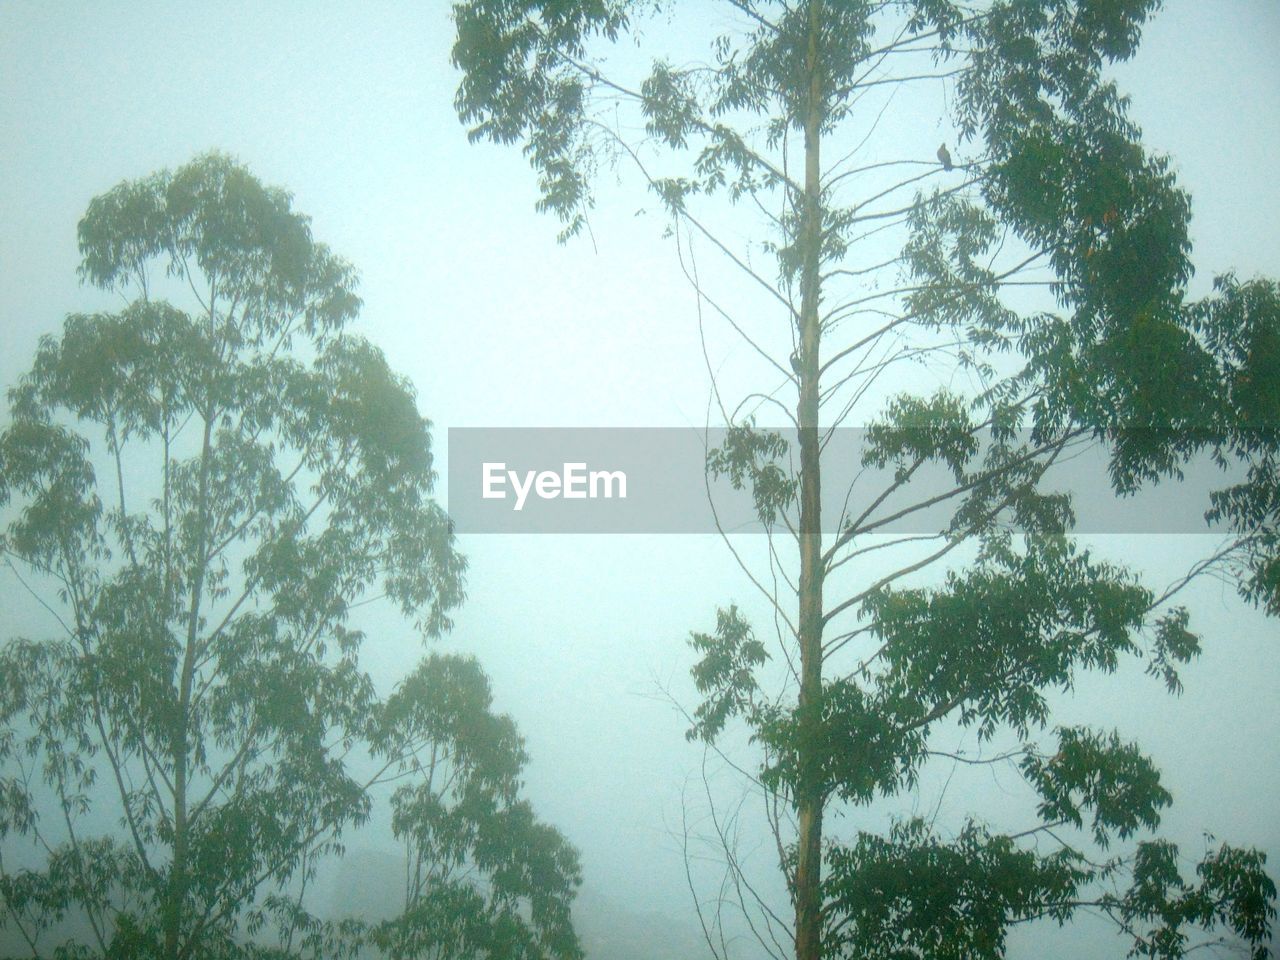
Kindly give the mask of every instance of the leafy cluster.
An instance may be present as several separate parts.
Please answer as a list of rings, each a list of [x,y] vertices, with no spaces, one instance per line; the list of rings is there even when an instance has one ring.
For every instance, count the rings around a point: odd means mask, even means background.
[[[431,920],[420,905],[447,896],[472,898],[471,924],[505,931],[480,953],[473,935],[432,929],[437,956],[577,957],[579,953],[566,913],[578,881],[577,855],[516,796],[524,749],[509,719],[492,715],[487,684],[474,661],[431,656],[385,698],[360,658],[367,637],[351,619],[355,605],[386,597],[429,639],[446,629],[463,593],[463,569],[447,515],[431,497],[435,479],[429,430],[407,382],[392,372],[381,350],[345,329],[359,309],[352,268],[318,243],[285,192],[264,186],[230,158],[211,153],[181,168],[118,186],[92,202],[79,227],[83,277],[129,297],[121,312],[70,315],[60,336],[43,338],[30,371],[10,393],[11,417],[0,436],[0,505],[10,505],[1,546],[17,577],[49,611],[57,636],[7,639],[0,649],[0,904],[0,923],[40,952],[129,957],[334,956],[375,941],[397,957]],[[466,880],[423,875],[394,931],[317,919],[306,910],[305,895],[321,861],[370,818],[380,784],[396,781],[393,826],[423,864],[472,871]],[[79,943],[55,944],[64,920],[87,929]],[[34,857],[8,859],[26,837]]]
[[[716,743],[736,717],[763,755],[751,778],[763,791],[794,909],[797,956],[1000,957],[1009,925],[1097,906],[1113,917],[1141,955],[1176,957],[1189,948],[1184,928],[1224,926],[1262,952],[1276,911],[1262,854],[1224,846],[1202,860],[1198,888],[1174,879],[1152,886],[1163,841],[1137,841],[1137,853],[1095,865],[1084,852],[1155,830],[1169,798],[1151,762],[1116,732],[1059,729],[1057,752],[1044,757],[1031,740],[1050,728],[1052,694],[1071,689],[1080,671],[1114,671],[1125,657],[1147,657],[1147,670],[1177,693],[1180,667],[1200,651],[1187,611],[1074,544],[1072,502],[1044,482],[1053,463],[1092,443],[1106,450],[1112,491],[1176,477],[1194,454],[1245,465],[1247,478],[1204,505],[1236,538],[1226,557],[1237,563],[1245,595],[1275,612],[1280,594],[1276,411],[1280,303],[1274,283],[1221,278],[1212,297],[1191,301],[1190,204],[1166,157],[1149,153],[1108,68],[1133,56],[1157,0],[896,0],[892,2],[729,2],[702,63],[657,56],[639,81],[607,75],[601,50],[662,4],[459,3],[460,116],[476,137],[523,141],[543,187],[543,204],[576,230],[600,158],[630,158],[685,238],[705,239],[761,296],[761,309],[736,317],[691,278],[756,355],[782,342],[795,351],[785,383],[757,386],[737,410],[783,406],[798,443],[745,417],[707,457],[708,472],[750,491],[769,538],[769,575],[751,577],[772,606],[783,658],[770,658],[739,606],[719,610],[714,632],[693,634],[695,685],[703,698],[689,735]],[[1012,737],[1041,822],[1022,835],[1003,837],[972,821],[949,841],[915,820],[882,837],[823,838],[823,810],[909,790],[938,751],[933,741],[957,725],[975,727],[981,744]],[[823,451],[847,416],[866,424],[863,466],[888,470],[882,489],[852,488],[834,536],[823,537]],[[899,150],[921,118],[910,108],[892,133],[876,134],[896,95],[940,81],[957,140],[924,159]],[[942,359],[942,389],[925,396],[894,389],[882,407],[867,409],[885,370]],[[951,511],[934,534],[876,539],[933,507]],[[769,938],[752,926],[767,950],[786,943],[775,911],[754,899]],[[572,88],[562,112],[522,93]],[[800,563],[788,565],[774,538],[794,534]],[[760,234],[740,237],[745,210],[759,213]],[[931,466],[953,481],[941,488],[920,482]],[[739,889],[754,892],[731,854],[728,869]],[[840,577],[856,569],[870,580],[849,589]],[[772,253],[776,271],[757,266],[758,250]],[[779,399],[794,386],[794,412]],[[553,187],[570,173],[572,193]]]

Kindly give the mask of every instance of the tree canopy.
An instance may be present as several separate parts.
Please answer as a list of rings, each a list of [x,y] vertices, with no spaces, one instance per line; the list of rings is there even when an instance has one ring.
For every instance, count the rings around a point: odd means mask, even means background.
[[[1157,0],[858,0],[854,2],[733,0],[712,7],[622,0],[472,0],[456,4],[457,111],[473,139],[520,144],[536,174],[540,207],[561,219],[565,240],[587,225],[602,166],[629,167],[664,209],[700,310],[735,336],[749,388],[726,396],[723,365],[708,358],[713,408],[726,420],[729,442],[708,454],[708,471],[750,488],[770,537],[765,569],[743,566],[771,607],[770,647],[736,605],[719,611],[714,632],[693,634],[700,704],[690,734],[714,744],[742,732],[762,753],[748,777],[764,794],[793,918],[758,894],[730,851],[725,868],[762,949],[777,957],[1002,957],[1011,925],[1097,909],[1114,919],[1136,956],[1182,957],[1197,930],[1224,930],[1264,957],[1276,897],[1262,851],[1219,846],[1184,877],[1177,848],[1152,833],[1170,799],[1152,762],[1116,731],[1052,726],[1051,697],[1086,671],[1109,671],[1136,655],[1172,690],[1201,644],[1172,588],[1160,593],[1076,541],[1071,499],[1044,482],[1054,462],[1087,445],[1103,445],[1116,492],[1173,479],[1195,454],[1244,467],[1248,479],[1218,491],[1205,507],[1234,537],[1197,570],[1230,570],[1248,598],[1277,612],[1276,284],[1223,277],[1205,300],[1191,299],[1190,197],[1177,185],[1170,159],[1147,150],[1109,67],[1133,56]],[[1034,829],[1004,835],[973,819],[949,837],[924,820],[903,819],[886,834],[831,835],[825,814],[913,789],[926,765],[958,756],[939,743],[958,727],[1015,741],[1010,751],[965,760],[1013,765],[1038,797]],[[884,489],[852,489],[838,520],[823,516],[823,462],[845,421],[865,427],[862,463],[892,469]],[[951,515],[932,535],[888,535],[891,522],[943,504]],[[943,489],[914,482],[933,465],[954,481]],[[644,35],[639,50],[670,49],[656,59],[623,50],[622,39]],[[723,274],[697,267],[697,252],[723,256]],[[946,141],[938,148],[918,131],[936,121]],[[746,307],[737,292],[721,276],[760,295]],[[709,949],[723,954],[726,941],[708,928]]]
[[[7,638],[0,648],[0,928],[22,938],[33,955],[189,958],[335,956],[576,958],[581,955],[567,912],[580,879],[576,852],[519,797],[524,744],[510,718],[493,712],[488,681],[472,658],[426,654],[388,690],[361,659],[364,647],[403,643],[400,630],[365,637],[356,608],[375,601],[393,605],[424,642],[444,632],[464,594],[464,569],[448,517],[431,496],[435,481],[430,433],[409,384],[391,370],[380,349],[348,330],[360,307],[353,268],[317,241],[286,191],[266,186],[225,155],[207,154],[177,169],[119,185],[93,200],[79,227],[82,278],[127,300],[122,311],[69,315],[60,336],[42,339],[31,370],[10,393],[10,419],[0,436],[0,504],[9,514],[0,550],[60,631],[53,636]],[[383,924],[314,915],[306,895],[320,865],[374,816],[377,802],[387,802],[392,829],[410,855],[404,909]]]

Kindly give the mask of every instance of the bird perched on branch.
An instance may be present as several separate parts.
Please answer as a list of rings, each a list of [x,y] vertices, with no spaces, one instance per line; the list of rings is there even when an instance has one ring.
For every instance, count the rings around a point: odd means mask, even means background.
[[[794,373],[798,376],[801,374],[802,366],[798,351],[793,351],[789,358],[791,367]]]
[[[953,168],[953,162],[945,143],[942,143],[937,150],[937,156],[945,171],[951,171]]]

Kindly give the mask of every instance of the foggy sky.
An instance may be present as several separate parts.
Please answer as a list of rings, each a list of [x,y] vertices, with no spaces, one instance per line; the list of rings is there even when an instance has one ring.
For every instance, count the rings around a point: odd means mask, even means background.
[[[412,378],[441,458],[449,426],[684,426],[704,423],[709,392],[690,291],[654,208],[633,180],[604,174],[591,234],[558,247],[554,220],[534,213],[535,179],[517,149],[469,144],[451,106],[457,79],[447,59],[453,31],[446,3],[4,3],[0,15],[0,385],[10,386],[29,365],[40,335],[57,331],[68,311],[117,307],[111,297],[78,285],[75,228],[90,199],[120,181],[179,165],[211,147],[232,153],[265,182],[291,190],[318,237],[358,267],[365,307],[356,328],[385,350],[396,370]],[[736,601],[763,622],[763,609],[718,539],[708,536],[462,537],[470,564],[468,598],[444,647],[475,653],[492,678],[499,708],[512,714],[529,744],[529,800],[582,851],[587,885],[595,895],[693,927],[678,841],[683,787],[698,780],[702,750],[684,743],[685,722],[657,692],[663,685],[692,707],[687,633],[713,625],[716,606]],[[1280,276],[1280,6],[1266,0],[1172,0],[1148,28],[1137,59],[1116,71],[1149,148],[1168,152],[1193,200],[1194,296],[1205,293],[1215,272]],[[1182,673],[1187,692],[1176,700],[1135,668],[1086,683],[1053,720],[1118,727],[1152,753],[1175,800],[1164,830],[1197,854],[1202,829],[1231,844],[1259,846],[1280,858],[1280,827],[1271,815],[1280,792],[1280,664],[1276,624],[1245,608],[1232,587],[1208,582],[1187,599],[1206,654]],[[1207,550],[1203,538],[1093,538],[1101,553],[1140,567],[1160,587]],[[1016,785],[982,775],[948,789],[939,806],[943,820],[977,809],[996,819]],[[407,626],[388,616],[370,622],[367,653],[389,677],[415,642]],[[0,567],[0,637],[49,626]],[[920,793],[919,810],[932,813],[942,786],[930,778]],[[911,812],[912,798],[865,814],[878,827],[886,810]],[[1037,956],[1022,931],[1014,956]],[[1123,943],[1103,938],[1110,955],[1123,955]]]

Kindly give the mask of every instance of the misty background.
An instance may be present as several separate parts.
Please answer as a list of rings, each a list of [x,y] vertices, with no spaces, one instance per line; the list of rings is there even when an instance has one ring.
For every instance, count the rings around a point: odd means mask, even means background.
[[[420,409],[432,422],[445,501],[447,427],[697,427],[706,422],[709,384],[698,335],[694,293],[682,275],[661,215],[627,174],[603,174],[589,233],[559,247],[554,220],[534,213],[535,181],[518,150],[469,144],[453,110],[452,27],[448,3],[100,4],[6,2],[0,10],[0,384],[8,388],[28,368],[40,336],[59,330],[66,313],[120,306],[76,280],[76,224],[93,195],[216,147],[245,162],[263,182],[290,190],[317,237],[358,268],[365,307],[355,329],[375,342],[417,389]],[[735,602],[760,623],[766,610],[715,536],[463,536],[459,546],[469,560],[468,597],[443,648],[475,654],[492,679],[497,708],[513,715],[528,747],[527,799],[581,851],[586,881],[577,914],[588,957],[690,956],[700,937],[686,881],[682,835],[705,821],[704,750],[684,739],[688,723],[667,697],[694,706],[687,634],[711,626],[716,606]],[[1116,74],[1149,149],[1172,154],[1181,185],[1193,195],[1194,297],[1221,271],[1275,275],[1280,247],[1280,6],[1266,0],[1171,0],[1148,27],[1137,57]],[[1201,832],[1280,855],[1280,662],[1275,623],[1244,607],[1231,584],[1202,581],[1186,597],[1206,652],[1182,673],[1186,693],[1174,699],[1132,663],[1111,677],[1091,677],[1058,706],[1055,722],[1116,726],[1150,752],[1175,798],[1163,831],[1196,853]],[[998,819],[1020,786],[1012,774],[941,770],[912,798],[857,813],[877,825],[893,810],[959,820],[966,811]],[[1193,536],[1090,536],[1104,556],[1131,564],[1157,589],[1180,575],[1215,542]],[[328,894],[342,908],[376,911],[383,877],[398,892],[400,852],[388,836],[357,840]],[[374,608],[363,619],[373,671],[392,679],[418,643],[393,613]],[[1043,926],[1015,932],[1011,956],[1072,956],[1088,937],[1116,956],[1122,946],[1105,927],[1059,931]],[[0,566],[0,621],[4,635],[47,632],[49,617]],[[742,789],[713,758],[707,770],[719,809],[731,809]],[[940,135],[928,118],[917,132],[927,160]],[[715,888],[716,866],[695,861],[694,881]],[[744,820],[743,850],[764,842]]]

